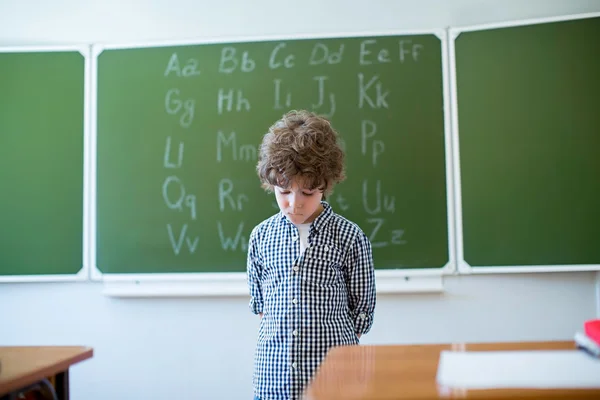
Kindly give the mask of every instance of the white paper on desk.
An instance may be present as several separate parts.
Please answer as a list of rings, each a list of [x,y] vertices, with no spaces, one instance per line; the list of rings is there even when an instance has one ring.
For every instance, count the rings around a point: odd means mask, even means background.
[[[600,388],[600,359],[596,359],[579,350],[572,350],[556,351],[441,351],[437,374],[437,382],[442,386],[465,389],[524,388]]]

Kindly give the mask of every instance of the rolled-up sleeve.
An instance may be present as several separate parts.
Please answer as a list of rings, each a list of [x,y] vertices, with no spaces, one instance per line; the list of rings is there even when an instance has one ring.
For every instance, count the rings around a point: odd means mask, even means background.
[[[247,282],[250,296],[249,309],[255,314],[263,313],[263,300],[261,284],[262,264],[259,254],[258,247],[258,234],[256,228],[251,232],[247,254]]]
[[[371,244],[365,234],[361,232],[357,236],[349,251],[346,265],[347,269],[347,283],[350,313],[355,326],[355,332],[361,335],[367,333],[371,328],[373,323],[376,301],[376,286]]]

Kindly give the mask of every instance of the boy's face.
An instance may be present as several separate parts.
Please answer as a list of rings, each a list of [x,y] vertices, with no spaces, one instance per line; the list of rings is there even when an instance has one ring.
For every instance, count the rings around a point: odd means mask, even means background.
[[[323,193],[317,189],[310,190],[303,187],[297,179],[293,179],[289,188],[274,187],[277,203],[282,213],[295,225],[307,223],[311,223],[322,212],[323,208],[320,202],[323,197]]]

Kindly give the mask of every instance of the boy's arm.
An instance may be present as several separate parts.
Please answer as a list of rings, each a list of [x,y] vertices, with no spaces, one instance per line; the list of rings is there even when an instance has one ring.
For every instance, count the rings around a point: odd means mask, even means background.
[[[347,264],[347,283],[350,313],[355,325],[355,332],[359,337],[363,334],[367,333],[372,327],[376,300],[376,287],[371,245],[365,234],[361,232],[357,236],[349,252]]]
[[[256,228],[251,232],[247,255],[247,280],[250,296],[249,309],[255,314],[259,314],[262,318],[263,310],[263,300],[261,286],[262,264],[258,253],[257,242],[258,241],[257,237]]]

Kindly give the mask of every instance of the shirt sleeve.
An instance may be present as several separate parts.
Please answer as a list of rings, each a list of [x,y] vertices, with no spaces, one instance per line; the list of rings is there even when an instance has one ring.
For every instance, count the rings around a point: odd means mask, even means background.
[[[262,264],[257,246],[258,242],[258,236],[256,228],[251,232],[247,254],[247,282],[250,296],[249,309],[255,314],[263,313],[263,300],[261,284],[262,268]]]
[[[355,332],[362,335],[368,332],[372,328],[375,307],[376,303],[376,286],[371,244],[365,234],[361,232],[357,236],[353,244],[350,249],[347,264],[347,283],[350,313],[355,327]]]

